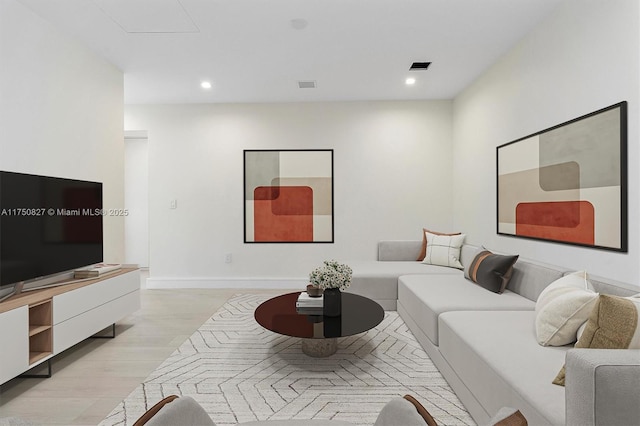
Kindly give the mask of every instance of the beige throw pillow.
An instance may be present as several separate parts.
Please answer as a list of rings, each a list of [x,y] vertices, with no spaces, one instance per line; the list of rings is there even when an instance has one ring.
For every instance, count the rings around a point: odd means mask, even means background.
[[[443,233],[429,230],[425,228],[423,228],[422,237],[422,243],[421,250],[418,256],[417,261],[422,262],[424,259],[426,255],[427,240],[426,235],[427,232],[432,234],[439,235],[458,235],[462,234],[460,232],[454,233]]]
[[[466,234],[454,235],[437,235],[429,232],[425,232],[427,240],[426,254],[422,263],[463,269],[463,266],[460,261],[460,253]]]
[[[535,309],[536,313],[535,321],[537,341],[541,346],[563,346],[575,342],[578,329],[587,321],[599,294],[594,292],[591,285],[587,279],[586,271],[580,271],[565,276],[557,280],[544,289],[537,300]]]
[[[527,426],[528,424],[526,419],[519,410],[513,408],[507,407],[502,407],[489,421],[488,426]]]
[[[640,308],[640,295],[629,297],[621,297],[609,295],[600,295],[590,315],[584,331],[574,347],[578,348],[611,349],[640,349],[640,328],[639,324]],[[565,382],[565,368],[564,365],[552,383],[564,386]]]

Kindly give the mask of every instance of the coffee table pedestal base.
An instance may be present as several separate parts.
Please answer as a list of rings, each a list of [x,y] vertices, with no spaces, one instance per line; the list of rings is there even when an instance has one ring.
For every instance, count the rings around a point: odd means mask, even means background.
[[[313,357],[327,357],[337,352],[337,338],[319,338],[317,339],[302,339],[301,342],[302,351],[307,355]]]

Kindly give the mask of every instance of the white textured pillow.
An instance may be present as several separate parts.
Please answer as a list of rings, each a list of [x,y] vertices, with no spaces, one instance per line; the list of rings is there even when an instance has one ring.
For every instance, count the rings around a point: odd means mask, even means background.
[[[463,266],[460,262],[460,251],[465,239],[466,234],[454,235],[438,235],[427,232],[425,234],[427,239],[426,254],[422,263],[463,269]]]
[[[537,339],[538,343],[543,346],[562,346],[575,342],[578,329],[586,322],[597,300],[598,296],[587,279],[586,271],[579,271],[565,276],[555,281],[543,290],[536,303],[536,318],[535,322]]]

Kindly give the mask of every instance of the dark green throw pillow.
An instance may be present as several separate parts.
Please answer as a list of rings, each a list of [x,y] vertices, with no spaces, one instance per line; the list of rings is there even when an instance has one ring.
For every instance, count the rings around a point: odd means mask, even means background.
[[[501,294],[507,286],[513,271],[513,267],[519,256],[517,255],[498,255],[486,250],[480,250],[465,269],[465,278],[470,280],[486,289],[495,293]]]

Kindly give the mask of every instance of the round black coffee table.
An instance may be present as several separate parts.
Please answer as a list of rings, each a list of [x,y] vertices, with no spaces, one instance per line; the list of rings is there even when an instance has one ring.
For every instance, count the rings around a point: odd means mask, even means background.
[[[309,311],[303,310],[299,312],[296,308],[296,302],[300,292],[294,292],[275,297],[264,302],[255,309],[254,317],[259,324],[270,331],[289,336],[302,338],[302,349],[305,354],[316,357],[325,357],[337,352],[337,338],[349,336],[365,332],[378,325],[384,318],[384,309],[376,302],[363,296],[342,292],[342,314],[337,317],[328,317],[321,314],[321,309]]]

